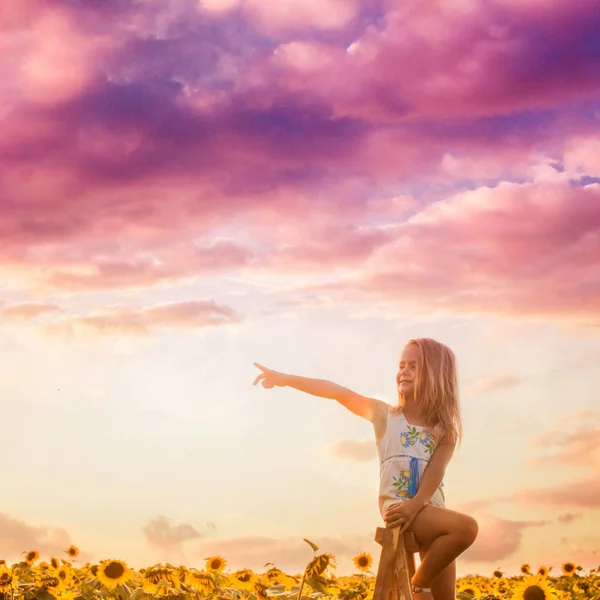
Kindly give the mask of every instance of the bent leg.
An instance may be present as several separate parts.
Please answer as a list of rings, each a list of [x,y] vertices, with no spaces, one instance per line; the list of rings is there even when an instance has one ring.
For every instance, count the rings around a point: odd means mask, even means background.
[[[456,562],[453,561],[439,573],[432,582],[431,587],[432,593],[434,600],[456,600]],[[429,548],[423,545],[422,545],[419,552],[421,560],[422,562]]]
[[[437,577],[461,554],[475,541],[478,531],[477,522],[470,516],[448,509],[435,506],[427,505],[415,518],[410,527],[420,545],[427,548],[420,565],[412,579],[414,585],[426,588],[432,587]],[[440,587],[449,588],[447,580],[444,586],[440,583]],[[444,574],[442,578],[442,584],[449,575]],[[435,600],[446,600],[443,596]]]

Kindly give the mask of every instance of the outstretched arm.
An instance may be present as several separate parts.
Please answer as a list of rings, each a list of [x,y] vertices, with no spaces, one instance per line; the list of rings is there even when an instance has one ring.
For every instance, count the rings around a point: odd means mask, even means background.
[[[254,380],[254,385],[261,381],[264,388],[271,388],[275,386],[284,387],[290,387],[315,396],[336,400],[353,413],[372,422],[386,410],[388,406],[385,402],[376,399],[363,396],[345,387],[328,380],[311,378],[283,373],[269,369],[257,363],[253,363],[263,372]]]

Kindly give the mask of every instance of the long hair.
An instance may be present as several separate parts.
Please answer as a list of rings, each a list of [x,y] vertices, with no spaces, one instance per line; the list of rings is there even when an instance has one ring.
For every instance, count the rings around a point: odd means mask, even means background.
[[[431,338],[417,338],[409,340],[407,345],[416,344],[420,351],[417,363],[417,375],[414,383],[415,399],[422,411],[428,427],[433,435],[439,442],[446,441],[460,444],[463,432],[460,411],[456,359],[452,350],[445,345]],[[396,411],[403,409],[406,401],[402,392],[398,388],[398,404],[391,410]]]

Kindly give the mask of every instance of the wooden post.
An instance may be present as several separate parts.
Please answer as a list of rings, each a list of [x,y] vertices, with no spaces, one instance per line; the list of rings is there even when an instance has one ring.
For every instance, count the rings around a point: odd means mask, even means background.
[[[376,579],[373,600],[413,600],[411,579],[415,572],[414,552],[418,552],[418,545],[412,532],[406,532],[400,536],[400,527],[390,528],[377,528],[375,538],[376,542],[382,546],[382,550]]]

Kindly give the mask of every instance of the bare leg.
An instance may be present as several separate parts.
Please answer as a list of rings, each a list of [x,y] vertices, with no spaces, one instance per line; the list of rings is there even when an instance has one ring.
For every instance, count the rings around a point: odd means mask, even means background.
[[[441,573],[434,579],[431,585],[432,594],[434,600],[456,600],[456,563],[454,560],[452,563],[443,569]],[[422,561],[424,558],[429,548],[426,546],[422,545],[419,553]]]
[[[420,545],[425,546],[427,550],[412,580],[413,585],[428,588],[433,586],[435,580],[461,554],[475,541],[478,531],[478,524],[472,517],[444,508],[428,505],[417,515],[410,528]],[[416,594],[414,600],[427,600],[428,594]],[[442,575],[440,586],[448,590],[449,584],[443,585],[444,579],[447,575]],[[445,600],[444,595],[434,600]]]

